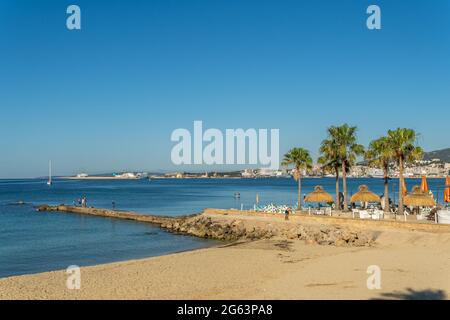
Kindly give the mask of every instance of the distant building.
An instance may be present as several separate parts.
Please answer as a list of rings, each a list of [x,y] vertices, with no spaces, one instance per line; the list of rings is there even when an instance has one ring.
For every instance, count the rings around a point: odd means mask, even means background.
[[[164,174],[164,177],[169,178],[182,178],[184,177],[184,173],[178,172],[170,172],[172,173],[168,173]]]
[[[245,169],[242,173],[241,171],[241,176],[244,178],[250,178],[255,176],[254,170],[250,169]]]
[[[350,175],[350,176],[357,177],[362,177],[367,175],[367,167],[362,165],[356,165],[352,167],[351,166]]]
[[[384,177],[384,173],[383,169],[375,168],[368,168],[367,173],[368,176],[376,178],[382,178]]]
[[[127,172],[125,173],[113,175],[117,178],[126,179],[136,179],[138,178],[136,174],[131,172]]]
[[[262,168],[258,170],[258,175],[261,176],[269,177],[271,176],[275,176],[275,174],[276,170],[274,170],[266,168]]]
[[[277,170],[266,168],[259,168],[261,169],[257,170],[257,176],[266,177],[281,177],[285,175],[283,171],[281,170]],[[306,171],[305,171],[301,174],[306,174]]]

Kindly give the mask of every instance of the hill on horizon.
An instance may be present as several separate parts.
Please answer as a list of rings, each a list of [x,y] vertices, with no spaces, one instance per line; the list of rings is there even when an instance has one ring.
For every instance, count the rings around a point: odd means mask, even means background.
[[[424,156],[424,160],[439,159],[443,162],[445,162],[450,163],[450,148],[445,148],[447,149],[435,150],[437,151],[426,152]]]

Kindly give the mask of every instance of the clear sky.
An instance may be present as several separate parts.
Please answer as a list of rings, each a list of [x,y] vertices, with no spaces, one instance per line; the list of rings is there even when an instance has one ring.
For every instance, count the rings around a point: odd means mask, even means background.
[[[90,173],[120,170],[171,170],[170,151],[174,144],[169,137],[175,128],[192,128],[194,120],[202,120],[206,128],[280,128],[280,153],[294,146],[304,146],[316,157],[319,143],[325,136],[325,127],[345,122],[359,126],[360,142],[364,144],[397,126],[415,128],[421,135],[420,144],[427,150],[450,147],[447,133],[450,114],[450,5],[449,0],[417,1],[346,0],[342,1],[300,0],[153,0],[149,1],[77,0],[70,1],[44,0],[0,0],[0,177],[29,177],[46,175],[48,159],[53,161],[55,174],[62,175],[86,171]],[[380,5],[382,13],[382,30],[371,31],[366,28],[366,8],[371,4]],[[82,30],[70,31],[66,28],[66,7],[74,3],[81,7]]]

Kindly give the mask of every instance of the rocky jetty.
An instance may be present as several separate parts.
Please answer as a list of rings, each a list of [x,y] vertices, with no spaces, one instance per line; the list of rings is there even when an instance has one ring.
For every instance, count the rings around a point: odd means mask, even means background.
[[[344,246],[369,246],[375,241],[375,233],[352,228],[345,226],[315,223],[303,223],[287,221],[260,220],[254,217],[250,218],[245,216],[231,216],[203,213],[204,214],[176,217],[171,217],[155,215],[144,215],[132,212],[108,210],[109,209],[87,208],[61,205],[57,206],[42,205],[36,208],[39,211],[64,212],[138,221],[155,224],[171,232],[206,238],[229,241],[269,239],[280,239],[301,240],[309,244]]]
[[[290,223],[260,223],[256,225],[251,221],[235,219],[221,219],[213,216],[203,215],[181,219],[175,221],[171,221],[161,224],[161,227],[177,233],[187,234],[199,237],[230,241],[243,240],[253,240],[277,238],[280,239],[302,240],[309,244],[344,246],[370,246],[374,241],[376,236],[373,232],[354,230],[339,226]]]
[[[97,208],[87,207],[82,207],[62,205],[54,206],[45,205],[41,205],[35,208],[40,212],[61,212],[81,214],[85,215],[96,216],[119,219],[131,220],[150,223],[160,225],[163,223],[182,220],[189,217],[193,217],[195,215],[188,216],[176,217],[172,217],[157,215],[141,214],[133,212],[127,211],[113,210]]]

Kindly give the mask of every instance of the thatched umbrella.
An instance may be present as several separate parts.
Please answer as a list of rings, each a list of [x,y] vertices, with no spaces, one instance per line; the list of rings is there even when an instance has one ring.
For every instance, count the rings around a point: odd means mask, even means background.
[[[360,202],[364,202],[362,203],[369,202],[374,202],[381,203],[381,198],[373,192],[369,191],[367,186],[366,185],[362,185],[360,186],[359,187],[359,191],[352,196],[350,200],[351,203]]]
[[[316,186],[313,192],[309,193],[305,198],[305,202],[330,203],[332,203],[334,200],[332,196],[329,193],[325,192],[321,186]]]
[[[421,207],[429,207],[436,206],[436,201],[427,193],[421,192],[420,188],[419,186],[415,186],[412,191],[413,192],[404,197],[404,204],[408,206]]]

